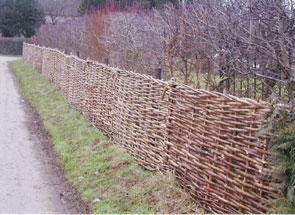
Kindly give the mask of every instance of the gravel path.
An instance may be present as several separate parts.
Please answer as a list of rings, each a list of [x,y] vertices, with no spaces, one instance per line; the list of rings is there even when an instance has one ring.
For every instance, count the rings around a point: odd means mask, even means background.
[[[8,62],[17,58],[0,56],[0,213],[68,213],[72,212],[61,198],[58,181],[50,169],[40,147],[36,146],[36,141],[31,137],[35,134],[31,134],[27,126],[28,117],[25,111],[22,103],[24,102],[21,98],[15,85],[12,73],[8,70]]]

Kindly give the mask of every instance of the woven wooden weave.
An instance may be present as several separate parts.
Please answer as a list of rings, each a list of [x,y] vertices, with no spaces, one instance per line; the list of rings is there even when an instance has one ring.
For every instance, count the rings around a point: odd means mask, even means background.
[[[113,139],[115,143],[122,145],[132,154],[139,164],[150,170],[157,170],[164,171],[168,169],[174,170],[182,186],[188,190],[193,198],[207,211],[218,213],[264,213],[268,211],[267,200],[277,198],[279,193],[272,182],[270,177],[271,167],[267,161],[267,137],[257,135],[264,122],[260,117],[269,111],[266,103],[219,93],[194,89],[188,86],[153,79],[152,77],[114,68],[92,61],[80,59],[74,56],[69,56],[57,50],[24,43],[23,58],[32,64],[37,70],[54,83],[73,108],[81,112],[95,126]]]
[[[162,95],[166,85],[164,82],[155,80],[150,77],[125,71],[118,71],[114,84],[113,128],[113,137],[116,143],[124,146],[134,157],[134,158],[146,168],[151,170],[164,169],[163,165],[165,138],[165,125],[167,113],[168,112],[167,107],[162,101]]]
[[[276,190],[267,184],[270,182],[265,169],[267,164],[265,159],[268,154],[265,142],[254,134],[258,132],[260,127],[263,122],[258,120],[259,116],[267,112],[266,104],[257,102],[250,99],[240,99],[236,97],[219,93],[193,89],[187,86],[175,84],[171,91],[169,98],[170,102],[170,112],[167,125],[168,136],[167,143],[167,159],[169,164],[173,166],[177,173],[178,177],[185,187],[189,189],[194,197],[205,207],[212,207],[212,211],[219,213],[258,213],[268,209],[260,203],[267,196],[274,197],[270,194]]]
[[[87,79],[85,83],[86,89],[84,96],[85,98],[85,110],[84,115],[91,121],[93,125],[106,134],[109,135],[112,133],[112,121],[113,93],[113,84],[114,74],[115,74],[114,70],[105,66],[91,61],[87,61],[87,67],[86,71]]]
[[[62,93],[62,94],[68,101],[69,91],[69,78],[68,78],[70,74],[70,60],[71,60],[70,56],[63,55],[63,62],[62,67],[61,67],[59,72],[60,74],[60,78],[61,82],[60,85],[60,89]]]

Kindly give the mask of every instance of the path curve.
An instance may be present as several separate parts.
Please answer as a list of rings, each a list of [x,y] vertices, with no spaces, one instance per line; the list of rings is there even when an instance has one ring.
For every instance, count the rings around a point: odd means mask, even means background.
[[[22,104],[22,100],[14,83],[13,75],[8,68],[8,62],[17,59],[13,57],[0,56],[0,213],[70,213],[65,202],[61,200],[55,180],[54,175],[49,169],[43,157],[39,147],[36,147],[36,142],[32,140],[29,130],[26,126],[27,117]]]

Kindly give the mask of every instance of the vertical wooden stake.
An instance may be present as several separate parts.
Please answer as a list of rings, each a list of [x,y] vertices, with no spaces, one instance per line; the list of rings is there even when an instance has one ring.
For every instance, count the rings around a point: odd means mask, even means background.
[[[104,58],[103,60],[103,64],[108,65],[109,65],[109,58]]]
[[[154,74],[154,78],[157,79],[161,80],[162,77],[161,68],[157,68],[156,70],[155,68]]]

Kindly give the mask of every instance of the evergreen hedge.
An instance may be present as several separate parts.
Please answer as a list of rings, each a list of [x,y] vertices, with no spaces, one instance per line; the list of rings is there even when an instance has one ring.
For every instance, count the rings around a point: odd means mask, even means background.
[[[275,108],[270,119],[271,128],[272,132],[271,145],[270,149],[272,161],[275,168],[273,174],[274,179],[278,184],[283,197],[277,201],[278,211],[275,213],[295,213],[295,112],[290,110],[289,108]]]

